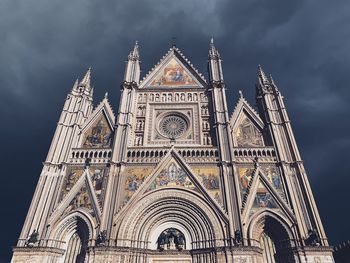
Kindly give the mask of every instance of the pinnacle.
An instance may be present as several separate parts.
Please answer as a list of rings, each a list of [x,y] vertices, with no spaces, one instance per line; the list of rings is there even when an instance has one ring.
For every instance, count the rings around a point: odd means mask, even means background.
[[[132,51],[130,51],[128,58],[131,59],[138,59],[139,57],[139,45],[137,40],[136,39],[134,47]]]
[[[258,67],[258,76],[262,82],[263,83],[269,83],[269,81],[264,71],[263,70],[262,66],[259,64]]]
[[[91,77],[92,67],[90,66],[87,71],[84,77],[80,83],[80,85],[84,85],[85,86],[90,85]]]

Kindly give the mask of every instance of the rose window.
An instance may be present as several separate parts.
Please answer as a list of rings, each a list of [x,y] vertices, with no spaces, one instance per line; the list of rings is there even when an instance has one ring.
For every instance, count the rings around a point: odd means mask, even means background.
[[[166,116],[160,121],[159,126],[159,130],[161,133],[163,135],[170,138],[177,138],[181,136],[186,132],[188,128],[188,124],[186,120],[182,117],[178,115],[170,115]]]

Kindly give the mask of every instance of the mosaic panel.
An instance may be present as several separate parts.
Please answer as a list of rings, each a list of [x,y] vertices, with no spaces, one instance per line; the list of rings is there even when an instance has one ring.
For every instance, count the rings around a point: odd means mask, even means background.
[[[67,214],[72,211],[74,210],[82,207],[87,209],[91,211],[92,214],[93,209],[90,197],[87,189],[84,185],[72,200],[63,213],[63,214]]]
[[[265,176],[271,184],[284,200],[286,200],[280,175],[277,169],[278,168],[274,166],[264,167],[265,166],[261,167],[261,168]]]
[[[84,136],[83,145],[83,147],[88,148],[107,148],[111,147],[112,139],[112,131],[106,119],[102,113],[101,115],[90,128],[89,128]]]
[[[124,204],[128,201],[137,190],[144,181],[148,175],[152,172],[153,168],[154,167],[128,167],[124,173],[126,178],[125,180],[124,191],[125,192],[124,199]]]
[[[222,200],[220,188],[220,171],[218,167],[193,167],[192,170],[196,175],[199,181],[200,181],[207,191],[218,203],[222,204]]]
[[[91,167],[89,171],[90,171],[92,184],[93,186],[100,205],[102,205],[102,196],[104,188],[104,178],[106,175],[106,170],[104,169],[97,168]],[[64,180],[60,200],[62,200],[68,193],[73,187],[78,180],[82,175],[84,173],[84,169],[82,168],[78,168],[76,169],[72,169],[68,170],[67,174]]]
[[[163,187],[175,186],[179,186],[194,190],[196,187],[187,175],[185,171],[174,163],[171,163],[167,168],[163,169],[151,184],[148,189],[148,191]]]
[[[268,191],[261,181],[260,181],[258,185],[257,191],[256,194],[252,208],[256,208],[254,209],[261,208],[277,208],[277,205],[274,199],[270,193]]]
[[[240,123],[234,134],[237,142],[237,146],[240,147],[255,147],[264,146],[263,138],[261,132],[246,115],[244,115],[244,116],[240,122]]]
[[[252,178],[254,172],[254,168],[252,167],[239,167],[238,170],[239,178],[241,193],[242,199],[245,194],[246,194],[248,186]]]
[[[192,77],[187,73],[184,67],[182,67],[174,58],[170,60],[170,61],[161,71],[151,83],[151,86],[191,86],[196,85],[196,83]]]

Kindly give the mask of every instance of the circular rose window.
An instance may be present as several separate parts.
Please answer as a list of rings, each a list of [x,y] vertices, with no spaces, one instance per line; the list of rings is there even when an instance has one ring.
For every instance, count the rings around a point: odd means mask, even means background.
[[[182,117],[174,114],[175,115],[169,115],[165,116],[160,122],[159,125],[159,130],[161,133],[163,135],[170,138],[177,138],[181,136],[186,132],[188,128],[188,124],[185,118]]]

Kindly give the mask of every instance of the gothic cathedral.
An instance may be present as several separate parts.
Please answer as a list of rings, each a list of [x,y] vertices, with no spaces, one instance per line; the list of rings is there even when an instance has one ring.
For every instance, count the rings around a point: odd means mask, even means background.
[[[122,86],[118,113],[114,113],[107,95],[97,106],[93,107],[93,91],[90,68],[81,81],[76,81],[67,97],[22,230],[17,245],[13,250],[12,263],[113,263],[220,263],[335,263],[324,231],[294,136],[282,95],[272,78],[267,76],[259,65],[256,89],[256,109],[251,106],[241,93],[232,114],[228,112],[220,54],[211,39],[208,60],[208,79],[200,74],[176,46],[172,46],[155,67],[141,80],[138,43],[129,54]]]

